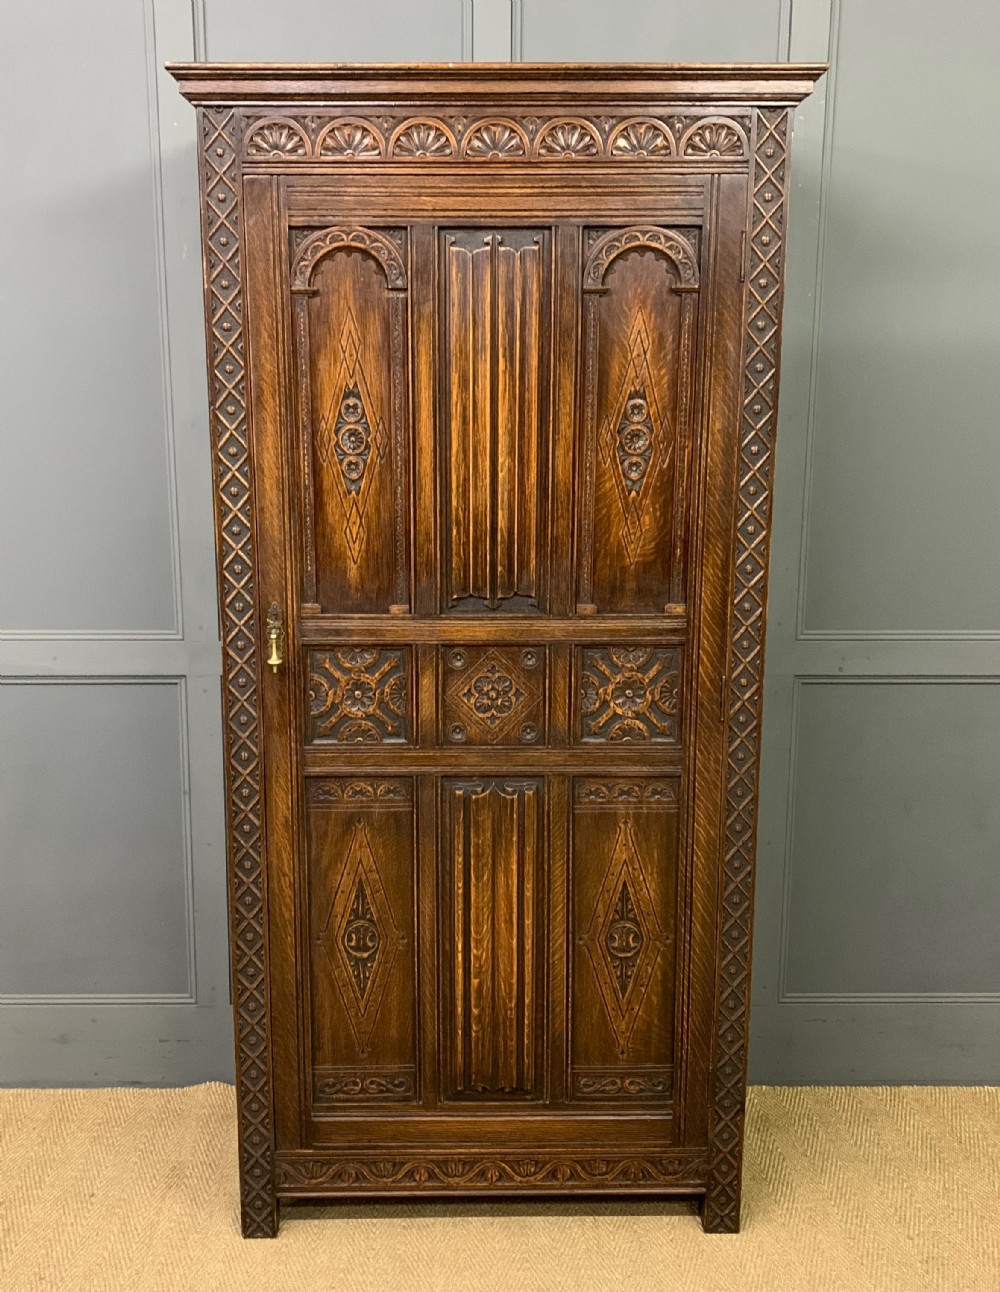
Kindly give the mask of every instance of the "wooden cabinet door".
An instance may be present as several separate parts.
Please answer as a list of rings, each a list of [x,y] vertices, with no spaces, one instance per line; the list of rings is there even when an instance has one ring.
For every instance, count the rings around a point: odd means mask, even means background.
[[[572,167],[532,188],[514,165],[483,180],[473,164],[374,181],[359,164],[330,176],[247,176],[244,191],[261,609],[285,635],[284,662],[264,683],[272,1021],[278,1154],[311,1152],[390,1189],[396,1172],[426,1171],[442,1191],[480,1184],[483,1169],[526,1187],[628,1184],[628,1170],[703,1180],[719,867],[726,611],[739,402],[740,239],[746,207],[746,177],[690,172],[667,184]]]

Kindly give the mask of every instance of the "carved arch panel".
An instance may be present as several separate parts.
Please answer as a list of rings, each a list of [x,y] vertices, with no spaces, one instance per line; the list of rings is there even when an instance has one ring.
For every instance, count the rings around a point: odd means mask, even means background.
[[[330,613],[405,611],[409,606],[409,424],[407,400],[408,368],[408,288],[406,232],[374,230],[359,226],[332,226],[309,235],[294,253],[291,270],[297,376],[297,446],[302,524],[303,606]],[[359,148],[365,141],[351,137]]]
[[[699,275],[696,231],[680,231],[645,225],[591,232],[582,274],[584,398],[581,437],[583,473],[577,579],[577,612],[656,613],[683,606],[692,441],[693,355]]]

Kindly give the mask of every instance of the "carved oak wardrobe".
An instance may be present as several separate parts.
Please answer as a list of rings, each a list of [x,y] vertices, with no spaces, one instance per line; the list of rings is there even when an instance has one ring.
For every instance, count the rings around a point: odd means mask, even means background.
[[[244,1233],[273,1235],[279,1199],[397,1195],[686,1194],[701,1197],[707,1230],[738,1228],[762,664],[791,112],[824,69],[819,66],[302,66],[184,64],[170,69],[198,111],[228,775],[230,897]]]

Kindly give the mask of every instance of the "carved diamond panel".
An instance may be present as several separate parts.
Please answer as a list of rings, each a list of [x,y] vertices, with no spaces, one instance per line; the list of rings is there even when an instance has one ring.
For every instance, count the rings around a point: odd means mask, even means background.
[[[545,740],[546,659],[544,649],[531,647],[452,647],[443,651],[442,680],[442,717],[443,737],[449,744],[530,745]]]
[[[623,817],[619,824],[615,845],[589,928],[579,939],[588,954],[599,984],[602,998],[615,1034],[620,1054],[626,1055],[630,1036],[650,983],[660,951],[669,944],[670,938],[663,930],[648,889],[630,823]]]
[[[352,743],[410,743],[412,739],[410,688],[410,657],[408,649],[381,649],[374,647],[345,647],[332,650],[312,650],[308,657],[308,739],[315,742]]]
[[[324,465],[336,463],[335,477],[345,517],[345,532],[349,554],[355,565],[360,558],[366,535],[365,518],[374,474],[388,447],[388,432],[380,410],[376,405],[359,358],[360,339],[357,321],[349,309],[340,336],[338,369],[332,386],[333,394],[327,409],[319,418],[316,436],[317,451]]]
[[[613,476],[622,513],[622,537],[625,554],[630,564],[635,561],[643,535],[643,514],[649,491],[647,486],[662,458],[668,461],[673,451],[674,432],[667,418],[657,403],[656,387],[649,360],[651,343],[650,330],[643,312],[639,309],[630,328],[627,365],[623,374],[613,416],[605,420],[598,433],[598,442],[603,462],[614,467]]]
[[[677,744],[679,740],[679,648],[610,647],[606,648],[585,648],[581,651],[578,693],[580,716],[579,738],[584,742],[651,742]]]
[[[358,817],[340,881],[335,892],[326,923],[318,939],[330,962],[361,1056],[367,1053],[369,1040],[377,1019],[381,1002],[395,959],[406,939],[398,928],[378,872],[376,861],[365,824]]]

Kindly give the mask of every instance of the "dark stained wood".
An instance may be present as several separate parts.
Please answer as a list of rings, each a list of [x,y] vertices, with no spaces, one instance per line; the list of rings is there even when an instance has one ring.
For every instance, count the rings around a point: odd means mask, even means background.
[[[231,895],[244,1234],[276,1233],[278,1198],[579,1192],[701,1195],[706,1230],[738,1228],[764,621],[790,112],[824,69],[817,66],[175,66],[171,70],[200,111],[204,251],[225,677]]]

